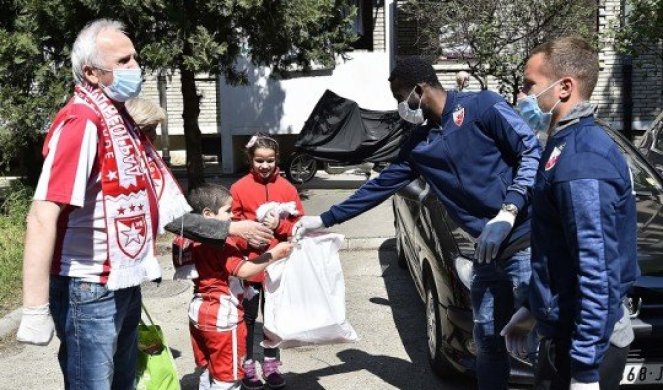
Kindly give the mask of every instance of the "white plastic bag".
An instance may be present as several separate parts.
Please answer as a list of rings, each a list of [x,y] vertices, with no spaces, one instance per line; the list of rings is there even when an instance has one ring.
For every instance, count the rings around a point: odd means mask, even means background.
[[[284,348],[315,344],[329,344],[358,341],[358,336],[345,317],[345,288],[343,274],[338,253],[343,239],[341,234],[308,235],[300,240],[288,259],[277,262],[268,267],[265,286],[264,332],[268,339],[262,342],[263,346],[269,348],[279,347]]]

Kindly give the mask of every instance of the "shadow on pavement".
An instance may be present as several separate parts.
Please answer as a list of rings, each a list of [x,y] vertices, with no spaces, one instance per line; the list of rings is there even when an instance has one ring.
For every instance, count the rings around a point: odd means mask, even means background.
[[[398,267],[396,254],[393,250],[395,242],[391,239],[385,241],[378,252],[378,256],[388,297],[373,297],[368,300],[375,305],[390,306],[399,339],[385,340],[386,343],[402,343],[410,361],[388,355],[374,355],[351,347],[335,354],[342,363],[329,365],[323,368],[302,373],[284,373],[289,389],[313,390],[328,389],[318,382],[324,377],[357,372],[364,370],[381,379],[387,385],[399,389],[409,389],[428,390],[439,389],[456,390],[475,389],[474,379],[460,376],[441,380],[433,373],[428,361],[426,326],[423,304],[407,271]],[[181,383],[183,390],[197,389],[199,371],[183,376]],[[343,388],[362,389],[364,384],[359,383],[348,383]],[[259,361],[262,350],[256,346],[256,357]],[[260,334],[260,328],[256,327],[256,334]]]
[[[372,355],[358,349],[347,349],[337,353],[337,356],[343,363],[308,372],[304,375],[293,374],[289,373],[285,375],[289,388],[296,389],[316,390],[325,388],[317,382],[319,378],[327,376],[366,370],[386,383],[398,389],[436,389],[441,387],[441,382],[430,381],[428,386],[421,387],[420,378],[414,378],[418,371],[414,365],[406,360],[384,355]],[[345,388],[361,388],[361,384],[357,383],[355,387],[350,385]],[[413,376],[403,374],[410,372]]]
[[[184,375],[180,381],[181,390],[199,390],[199,378],[203,371],[203,368],[196,367],[194,372]]]
[[[183,375],[180,381],[181,390],[199,390],[199,378],[203,371],[203,368],[199,367],[195,367],[194,371]],[[263,349],[260,343],[263,332],[262,318],[260,321],[255,323],[254,349],[253,352],[254,360],[261,363],[263,360]],[[184,371],[190,371],[192,368],[188,368]],[[291,390],[294,387],[290,386]],[[306,387],[301,389],[307,389]]]

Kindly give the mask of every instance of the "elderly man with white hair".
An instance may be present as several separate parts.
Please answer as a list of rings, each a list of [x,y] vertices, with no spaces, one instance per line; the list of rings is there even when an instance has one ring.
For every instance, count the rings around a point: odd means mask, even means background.
[[[456,79],[457,89],[458,91],[462,91],[468,87],[469,85],[470,78],[470,74],[468,72],[464,71],[459,71],[456,75]]]
[[[73,46],[71,58],[76,85],[72,97],[53,120],[43,147],[45,161],[28,218],[23,270],[23,314],[17,335],[18,341],[40,345],[49,344],[54,329],[61,342],[58,357],[66,389],[134,389],[137,345],[137,330],[141,309],[140,282],[160,276],[160,269],[153,252],[155,235],[169,222],[190,210],[182,193],[157,153],[127,113],[124,103],[140,93],[143,77],[132,41],[124,34],[122,23],[103,19],[89,23],[79,34]]]

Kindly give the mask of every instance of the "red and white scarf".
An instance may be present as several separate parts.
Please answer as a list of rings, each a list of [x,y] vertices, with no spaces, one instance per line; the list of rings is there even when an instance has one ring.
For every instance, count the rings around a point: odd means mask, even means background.
[[[163,227],[176,218],[191,210],[178,184],[150,142],[137,130],[137,126],[127,114],[123,115],[101,89],[90,86],[76,86],[75,94],[93,108],[101,120],[96,124],[100,143],[99,154],[101,182],[107,237],[107,262],[110,266],[107,288],[114,290],[139,285],[144,279],[152,279],[160,276],[160,267],[154,255],[154,241],[157,233],[164,233]]]

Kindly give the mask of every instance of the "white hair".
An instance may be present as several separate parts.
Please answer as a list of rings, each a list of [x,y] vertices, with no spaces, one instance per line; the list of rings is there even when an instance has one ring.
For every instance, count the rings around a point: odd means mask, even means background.
[[[74,43],[71,54],[72,70],[76,84],[81,84],[85,82],[83,67],[86,65],[100,66],[101,62],[97,48],[97,38],[100,32],[108,29],[124,33],[124,24],[118,21],[107,19],[98,19],[87,24],[79,33]]]
[[[465,82],[469,82],[470,76],[469,72],[463,71],[459,71],[456,76],[456,81],[458,88],[458,90],[461,90],[465,88]]]

